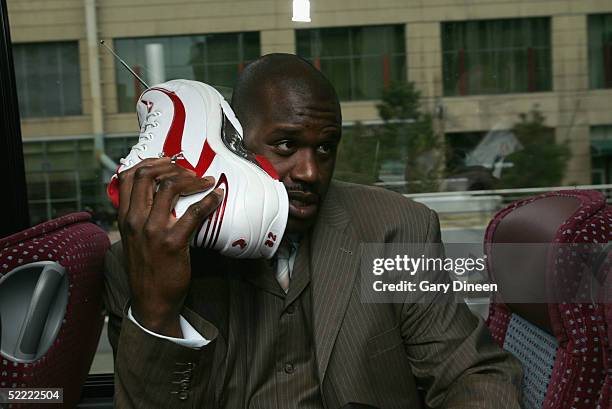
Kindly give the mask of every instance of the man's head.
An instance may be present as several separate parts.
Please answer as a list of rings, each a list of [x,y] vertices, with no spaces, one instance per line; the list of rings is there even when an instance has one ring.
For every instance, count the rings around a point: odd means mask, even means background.
[[[304,233],[313,225],[333,174],[337,146],[340,140],[342,125],[340,105],[333,86],[318,70],[305,60],[290,54],[268,54],[248,65],[239,77],[232,96],[232,107],[243,126],[245,142],[248,149],[267,158],[271,162],[288,191],[290,203],[289,217],[287,233]]]

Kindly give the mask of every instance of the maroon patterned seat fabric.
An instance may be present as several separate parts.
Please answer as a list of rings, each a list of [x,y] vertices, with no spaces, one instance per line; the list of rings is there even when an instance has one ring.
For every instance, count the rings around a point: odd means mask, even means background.
[[[604,385],[602,389],[602,395],[599,404],[601,408],[612,408],[612,349],[611,345],[612,341],[612,300],[608,299],[608,302],[605,306],[605,314],[608,327],[608,349],[605,351],[607,356],[605,360],[607,372]],[[606,284],[605,288],[610,289],[612,288],[612,274],[608,274],[606,278]]]
[[[32,262],[50,260],[58,263],[65,268],[69,282],[68,299],[65,315],[57,336],[49,350],[39,359],[31,363],[13,362],[8,356],[0,355],[0,387],[60,387],[64,389],[64,404],[60,407],[75,407],[79,399],[82,386],[87,376],[97,345],[104,319],[102,312],[103,266],[104,255],[109,246],[109,241],[105,232],[97,226],[90,222],[90,214],[82,212],[67,215],[38,225],[0,240],[0,278],[16,268]],[[50,408],[54,405],[42,404],[42,408]],[[9,326],[10,322],[3,322],[3,326]],[[28,409],[36,406],[27,404]]]
[[[574,408],[579,409],[612,408],[610,400],[612,387],[611,374],[612,305],[599,302],[577,304],[565,303],[550,303],[544,310],[550,325],[547,330],[557,339],[558,345],[552,366],[552,374],[548,382],[542,407],[548,409]],[[546,198],[573,198],[577,200],[577,209],[558,226],[551,226],[556,232],[551,243],[612,243],[612,207],[606,204],[605,196],[595,191],[568,190],[548,193],[513,203],[497,213],[487,228],[485,235],[485,252],[488,257],[490,279],[495,280],[495,269],[490,259],[496,238],[495,234],[500,225],[512,212]],[[579,259],[572,252],[559,253],[549,252],[542,278],[547,288],[571,289],[575,295],[583,290],[570,272],[577,263],[590,268],[594,260],[583,257]],[[490,306],[487,323],[495,341],[503,348],[511,317],[517,313],[512,304],[505,305],[500,296]],[[603,287],[603,291],[610,292],[610,271],[612,256],[610,252],[595,274],[603,281],[608,280],[608,285]],[[602,298],[610,301],[610,294],[604,294]],[[545,205],[554,206],[554,199]],[[530,321],[524,314],[517,314]],[[554,286],[550,283],[563,283]]]

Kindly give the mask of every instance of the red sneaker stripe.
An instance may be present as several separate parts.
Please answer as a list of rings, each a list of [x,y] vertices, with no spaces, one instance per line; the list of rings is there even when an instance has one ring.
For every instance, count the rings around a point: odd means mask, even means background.
[[[216,245],[220,232],[224,217],[227,202],[229,194],[229,188],[227,179],[225,174],[223,172],[220,177],[219,182],[217,185],[218,188],[223,183],[224,193],[224,198],[222,204],[218,207],[217,217],[219,217],[219,224],[216,230],[214,241],[211,247],[213,247]],[[215,222],[216,224],[216,219]]]
[[[279,176],[270,162],[264,157],[260,155],[255,155],[255,157],[261,168],[270,176],[276,180],[279,180]]]
[[[174,115],[173,120],[165,141],[163,151],[166,156],[170,157],[179,154],[182,150],[182,139],[184,130],[185,116],[185,109],[183,103],[176,94],[160,88],[153,88],[164,93],[172,100],[174,107]],[[195,167],[185,159],[180,159],[176,161],[178,165],[195,172],[198,177],[202,177],[212,162],[216,154],[209,145],[206,139],[198,161]]]
[[[194,170],[196,172],[197,176],[202,177],[209,167],[216,155],[216,154],[212,149],[206,140],[199,159],[197,164]]]
[[[212,219],[214,215],[214,212],[208,216],[202,223],[202,224],[198,230],[198,233],[203,228],[204,224],[204,223],[208,222],[206,226],[205,234],[203,235],[202,242],[202,247],[206,247],[206,243],[209,229],[212,223]],[[216,209],[215,212],[217,211]]]
[[[174,114],[171,125],[164,143],[163,151],[166,156],[171,157],[180,153],[182,149],[182,139],[185,121],[185,109],[183,104],[179,97],[174,93],[161,88],[151,88],[155,90],[162,92],[168,96],[173,103],[174,109]]]
[[[113,175],[110,182],[107,186],[107,195],[110,200],[115,208],[119,208],[119,181],[117,175]]]

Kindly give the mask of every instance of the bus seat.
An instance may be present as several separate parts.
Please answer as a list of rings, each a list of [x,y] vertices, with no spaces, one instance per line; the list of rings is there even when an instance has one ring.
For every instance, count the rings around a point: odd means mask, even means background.
[[[610,369],[610,321],[605,319],[605,305],[600,297],[588,303],[582,287],[592,282],[591,278],[606,276],[612,263],[607,262],[608,253],[604,253],[606,262],[598,264],[597,271],[593,271],[596,258],[569,251],[565,244],[589,244],[588,249],[602,248],[597,244],[612,242],[612,208],[606,204],[605,196],[598,192],[571,190],[548,193],[515,202],[498,212],[488,226],[485,233],[485,253],[487,257],[489,279],[498,284],[498,291],[491,303],[487,324],[495,341],[518,358],[524,368],[523,391],[525,408],[567,408],[588,409],[609,407]],[[512,245],[529,244],[530,251],[512,255]],[[578,295],[579,302],[571,302],[563,298],[565,292]],[[583,271],[588,272],[588,280],[584,280]]]
[[[601,408],[612,408],[612,331],[612,274],[607,273],[604,278],[605,299],[606,303],[604,307],[607,326],[608,343],[607,356],[604,362],[606,365],[606,376],[604,385],[602,388],[602,395],[599,404]]]
[[[7,237],[0,239],[0,317],[2,323],[0,341],[0,388],[63,388],[63,407],[76,407],[94,355],[104,320],[102,302],[103,278],[103,260],[110,241],[102,229],[90,222],[91,215],[83,212],[67,215],[35,226]],[[40,406],[47,408],[55,406],[47,403]]]

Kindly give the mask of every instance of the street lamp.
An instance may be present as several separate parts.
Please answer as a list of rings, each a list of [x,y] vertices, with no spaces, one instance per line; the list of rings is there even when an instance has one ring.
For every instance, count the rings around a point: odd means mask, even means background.
[[[292,21],[297,22],[311,22],[310,13],[310,0],[293,0],[293,12]]]

